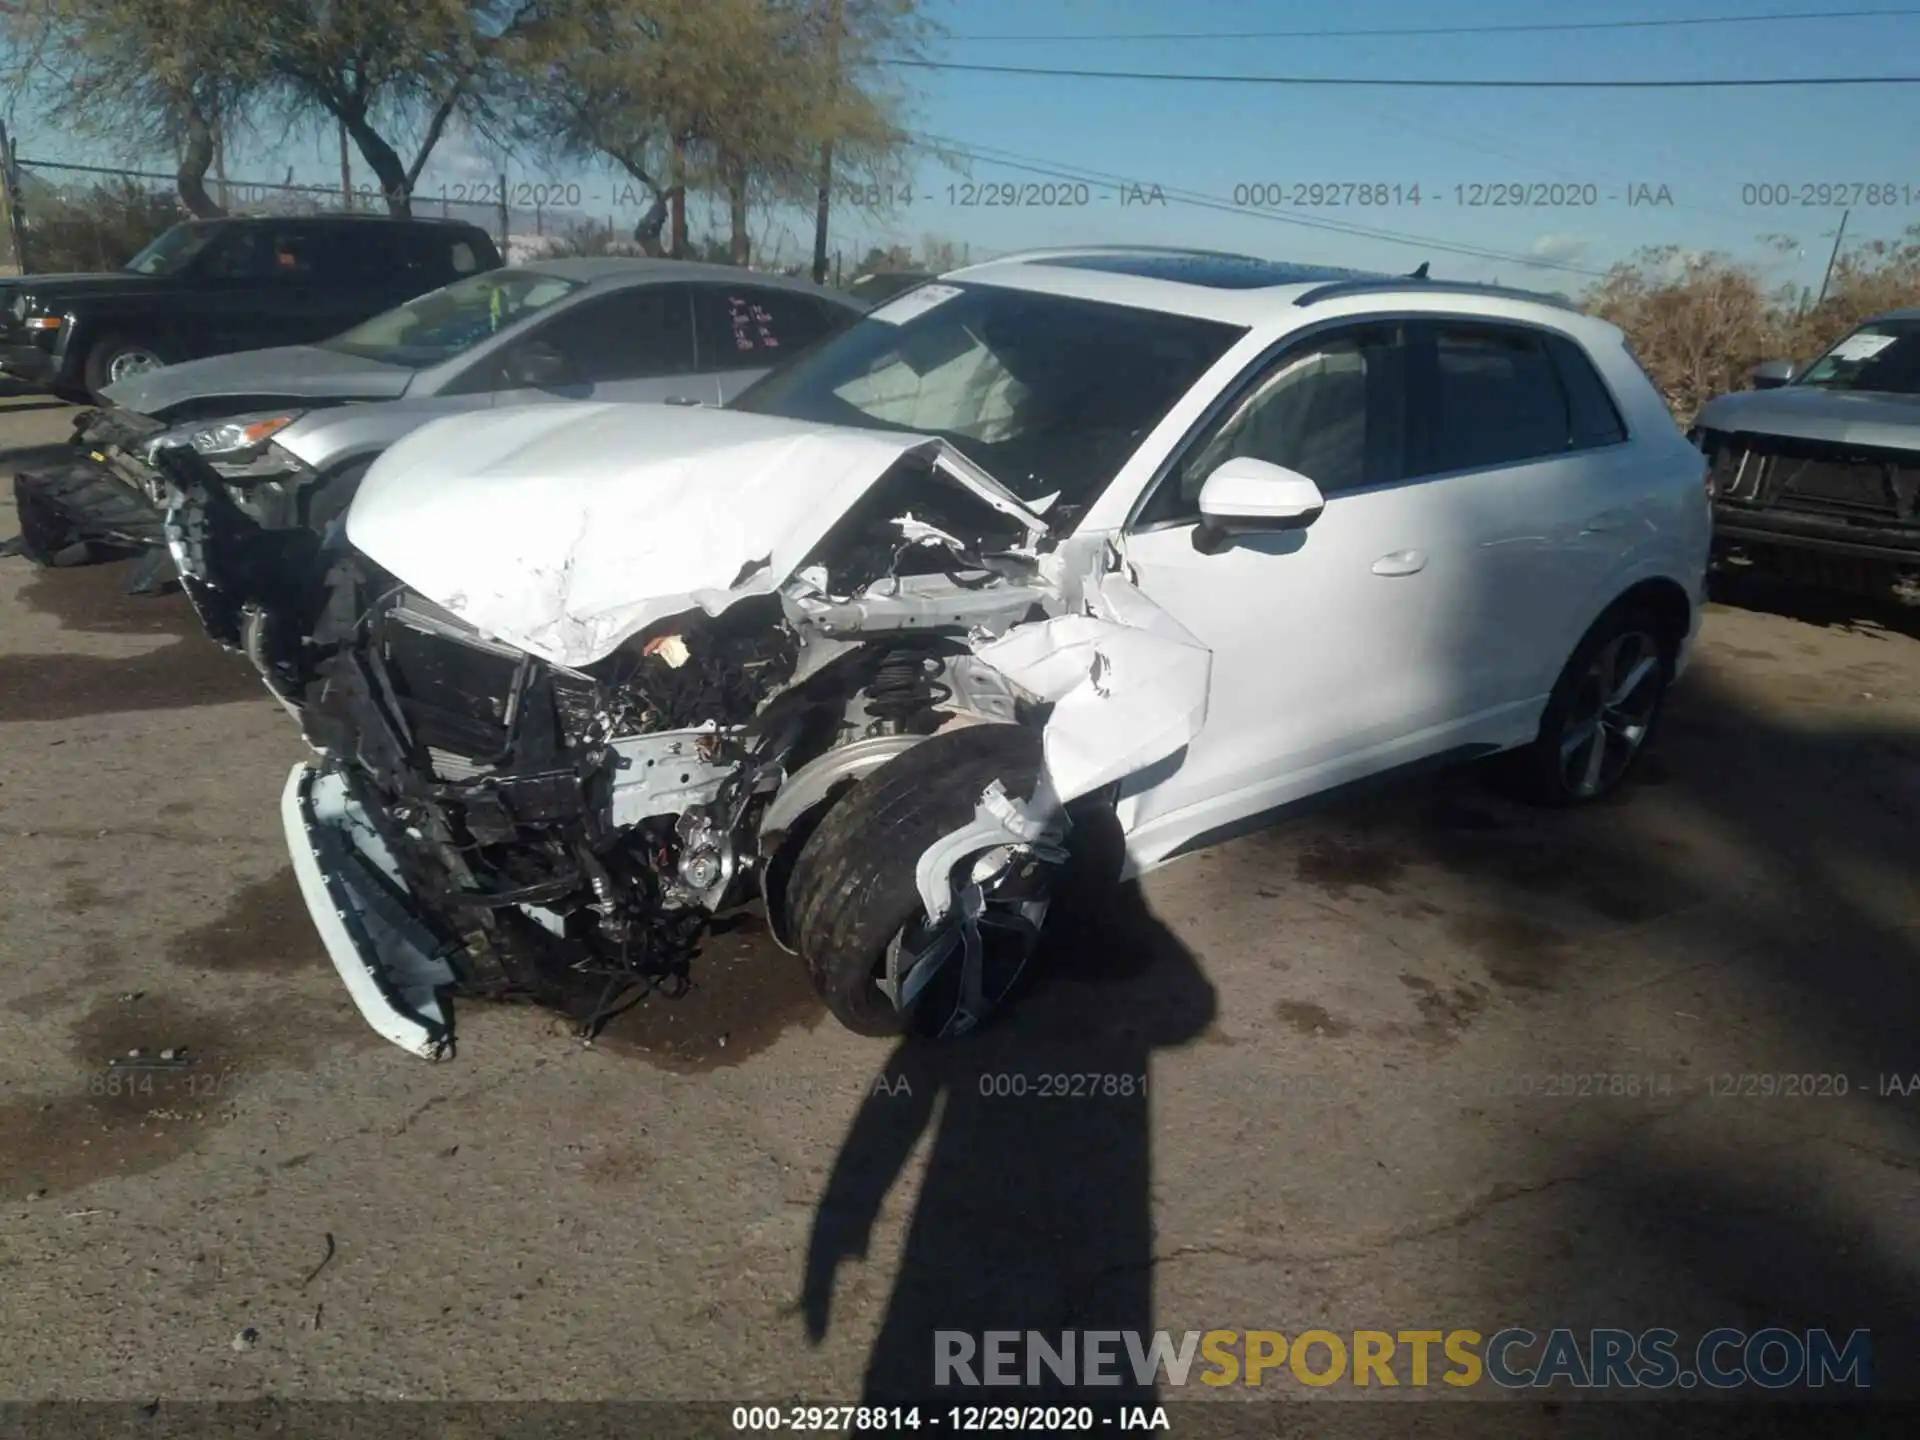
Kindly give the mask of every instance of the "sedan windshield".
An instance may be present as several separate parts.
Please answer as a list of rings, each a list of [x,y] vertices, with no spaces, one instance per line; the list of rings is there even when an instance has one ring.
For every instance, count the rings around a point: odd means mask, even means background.
[[[197,222],[185,222],[169,228],[150,242],[124,265],[125,270],[145,275],[162,276],[178,274],[220,233],[221,226]]]
[[[499,269],[472,276],[388,310],[323,343],[323,347],[368,359],[413,368],[423,368],[453,358],[528,315],[583,287],[583,282],[528,270]]]
[[[1838,390],[1912,394],[1920,393],[1920,320],[1885,320],[1866,323],[1843,339],[1793,382],[1797,385]]]
[[[1050,513],[1070,522],[1083,512],[1150,430],[1244,331],[1234,326],[1155,311],[986,285],[941,283],[914,290],[773,372],[734,400],[734,409],[830,424],[933,434],[945,439],[1026,501],[1059,495]]]

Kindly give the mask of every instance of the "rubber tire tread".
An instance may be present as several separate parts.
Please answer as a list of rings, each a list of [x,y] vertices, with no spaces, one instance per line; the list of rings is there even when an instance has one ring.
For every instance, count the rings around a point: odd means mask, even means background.
[[[923,909],[915,879],[916,862],[929,845],[972,820],[984,789],[998,778],[1013,798],[1031,799],[1043,763],[1039,733],[1018,725],[980,724],[934,735],[871,772],[837,801],[797,855],[786,889],[788,931],[815,988],[834,1017],[855,1033],[874,1036],[901,1035],[907,1023],[871,984],[872,973],[894,935]]]

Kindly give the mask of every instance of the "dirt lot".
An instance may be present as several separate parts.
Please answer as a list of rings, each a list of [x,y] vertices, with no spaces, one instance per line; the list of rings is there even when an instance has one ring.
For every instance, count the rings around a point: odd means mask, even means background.
[[[181,599],[123,597],[124,566],[44,574],[15,558],[0,563],[0,1386],[12,1397],[638,1397],[855,1401],[866,1375],[925,1377],[930,1328],[1324,1328],[1871,1327],[1876,1394],[1920,1392],[1920,1097],[1881,1092],[1920,1073],[1920,640],[1833,603],[1758,591],[1719,606],[1643,782],[1623,802],[1571,817],[1519,811],[1460,774],[1343,802],[1176,864],[1120,898],[1107,942],[1064,936],[1047,982],[1022,1011],[958,1049],[904,1054],[825,1024],[795,964],[749,927],[714,942],[686,999],[649,1001],[589,1050],[534,1011],[465,1007],[459,1058],[433,1067],[379,1041],[358,1021],[308,926],[283,853],[276,799],[300,740],[242,663],[206,643]],[[109,1057],[182,1046],[196,1063],[143,1093],[113,1093]],[[0,417],[0,448],[57,440],[67,417],[16,399]],[[1054,1074],[1141,1077],[1131,1094],[1042,1098]],[[1803,1084],[1713,1077],[1810,1076],[1817,1096],[1748,1094]]]

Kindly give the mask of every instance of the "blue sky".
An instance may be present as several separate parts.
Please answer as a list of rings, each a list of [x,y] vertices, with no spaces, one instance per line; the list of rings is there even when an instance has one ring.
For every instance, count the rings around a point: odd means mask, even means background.
[[[842,214],[841,244],[940,236],[982,253],[1034,245],[1106,241],[1196,245],[1366,268],[1406,268],[1430,258],[1437,273],[1579,290],[1592,276],[1525,265],[1529,255],[1596,272],[1642,245],[1668,244],[1766,259],[1772,279],[1817,285],[1840,213],[1836,206],[1755,205],[1743,186],[1775,185],[1797,202],[1802,185],[1872,183],[1902,191],[1894,204],[1854,206],[1848,238],[1892,236],[1920,220],[1920,87],[1690,91],[1535,91],[1343,89],[1166,84],[917,71],[906,76],[918,131],[1046,170],[1111,175],[1169,195],[1166,204],[1120,204],[1115,184],[1092,184],[1085,205],[965,205],[968,183],[1018,182],[1022,202],[1051,177],[977,160],[962,170],[924,159],[905,203],[886,214]],[[1920,72],[1920,15],[1661,29],[1446,36],[1070,42],[969,40],[966,36],[1502,24],[1885,8],[1866,0],[1581,0],[1560,7],[1500,0],[1441,5],[1391,0],[930,0],[929,11],[952,35],[936,47],[937,58],[992,64],[1398,77],[1693,78]],[[262,179],[338,177],[330,138],[234,157],[228,169]],[[1592,189],[1596,205],[1464,206],[1465,187],[1510,182]],[[629,220],[607,175],[510,165],[512,182],[579,184],[584,211]],[[429,196],[499,171],[497,159],[455,135],[420,187]],[[1482,259],[1282,222],[1284,218],[1329,222],[1507,253],[1520,259]],[[1295,206],[1296,184],[1376,184],[1384,205]],[[1282,202],[1261,219],[1180,203],[1174,190],[1230,202],[1254,186],[1278,186]],[[811,232],[805,215],[766,217],[756,228],[796,258]],[[79,159],[80,155],[19,115],[22,154]],[[1777,256],[1761,243],[1765,234],[1792,235],[1799,248]],[[1627,204],[1637,186],[1658,200],[1662,186],[1672,203]]]

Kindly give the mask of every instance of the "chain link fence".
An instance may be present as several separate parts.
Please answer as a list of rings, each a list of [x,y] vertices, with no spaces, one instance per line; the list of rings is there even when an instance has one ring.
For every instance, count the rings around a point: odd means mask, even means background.
[[[167,172],[48,160],[17,154],[0,129],[0,165],[7,171],[0,195],[10,201],[0,235],[13,267],[32,273],[86,272],[117,269],[162,231],[190,215],[179,196],[177,177]],[[544,256],[642,254],[634,229],[646,207],[631,183],[502,176],[429,183],[415,190],[410,203],[414,216],[460,219],[487,229],[510,264]],[[280,181],[209,174],[204,187],[213,203],[229,215],[388,214],[384,196],[375,185],[296,184],[289,176]],[[830,252],[828,283],[838,285],[875,270],[950,268],[973,258],[972,246],[928,243],[925,257],[903,244],[837,246]],[[754,236],[752,268],[798,274],[810,269],[810,234],[780,232]],[[688,258],[727,263],[729,247],[724,236],[694,237]]]

